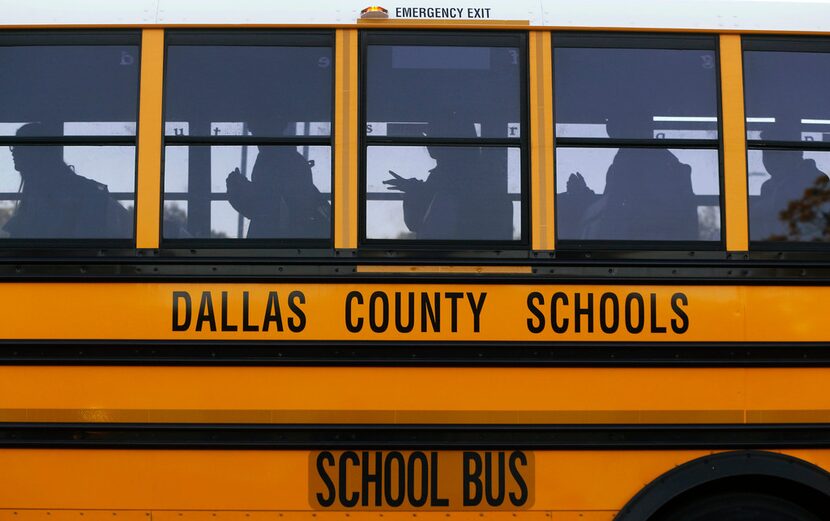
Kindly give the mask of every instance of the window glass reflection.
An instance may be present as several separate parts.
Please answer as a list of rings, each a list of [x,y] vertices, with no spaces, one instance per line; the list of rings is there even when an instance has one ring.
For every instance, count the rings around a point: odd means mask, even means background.
[[[519,148],[460,146],[369,146],[367,152],[367,190],[366,215],[367,239],[460,240],[511,240],[521,238],[521,171],[520,152]]]
[[[236,136],[252,134],[259,137],[304,136],[322,136],[330,134],[332,87],[332,50],[328,47],[172,45],[168,47],[165,110],[165,134],[169,136]],[[254,115],[260,120],[272,119],[274,123],[254,129],[245,125]]]
[[[134,181],[135,149],[131,146],[56,146],[19,145],[0,149],[0,199],[4,200],[0,207],[1,237],[16,239],[127,239],[133,237]]]
[[[754,241],[796,241],[803,242],[818,241],[825,242],[830,241],[830,185],[827,173],[830,169],[830,152],[794,150],[750,150],[748,155],[749,165],[749,184],[750,238]]]
[[[758,51],[745,51],[744,57],[745,99],[748,139],[753,140],[796,141],[830,141],[830,107],[826,102],[827,92],[830,87],[830,53]]]
[[[495,138],[520,138],[520,54],[518,48],[507,47],[369,45],[367,55],[366,136],[437,137],[441,138],[468,137],[466,129],[434,124],[447,119],[445,114],[452,113],[476,126],[476,137]]]
[[[563,240],[714,241],[720,240],[719,171],[717,150],[640,148],[577,148],[557,147],[556,212],[558,237]]]
[[[325,239],[331,237],[331,148],[326,146],[261,146],[168,146],[165,150],[165,209],[163,231],[165,238]]]
[[[677,139],[717,139],[717,64],[715,51],[708,50],[633,49],[594,48],[554,48],[554,86],[556,131],[557,138],[574,137],[636,139],[668,138]]]

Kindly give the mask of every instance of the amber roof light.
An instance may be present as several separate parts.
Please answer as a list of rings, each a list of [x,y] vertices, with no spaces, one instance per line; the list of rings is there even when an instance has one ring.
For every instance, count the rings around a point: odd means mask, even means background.
[[[382,7],[378,6],[369,6],[361,11],[361,19],[388,19],[388,10]]]

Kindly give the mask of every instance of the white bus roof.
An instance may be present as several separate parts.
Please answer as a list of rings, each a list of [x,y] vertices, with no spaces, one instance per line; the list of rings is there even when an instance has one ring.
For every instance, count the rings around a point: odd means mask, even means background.
[[[220,25],[352,25],[359,19],[361,10],[371,5],[380,5],[388,11],[390,19],[417,19],[426,23],[436,20],[457,20],[523,21],[534,27],[579,28],[667,29],[672,30],[820,32],[830,32],[830,0],[502,0],[412,0],[408,1],[366,0],[305,0],[298,2],[283,0],[149,0],[0,0],[0,26],[11,27],[43,26]]]

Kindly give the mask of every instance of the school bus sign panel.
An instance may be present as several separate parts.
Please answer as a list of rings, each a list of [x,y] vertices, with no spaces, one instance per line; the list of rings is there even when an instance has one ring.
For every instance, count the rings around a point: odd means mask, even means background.
[[[711,286],[628,286],[493,284],[305,284],[301,283],[253,284],[110,283],[82,284],[62,283],[24,283],[6,285],[0,303],[4,339],[62,339],[354,341],[674,341],[757,342],[830,341],[824,310],[830,298],[830,288],[815,287]]]
[[[443,451],[347,450],[311,452],[309,460],[309,504],[313,509],[324,510],[524,510],[533,506],[535,487],[535,459],[532,451]]]

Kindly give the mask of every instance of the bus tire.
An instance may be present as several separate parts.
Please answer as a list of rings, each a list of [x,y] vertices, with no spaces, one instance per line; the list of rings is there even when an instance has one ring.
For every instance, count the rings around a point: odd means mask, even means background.
[[[687,502],[658,515],[649,521],[722,521],[726,520],[749,521],[822,521],[816,514],[787,499],[766,494],[747,492],[732,492],[703,497]]]

